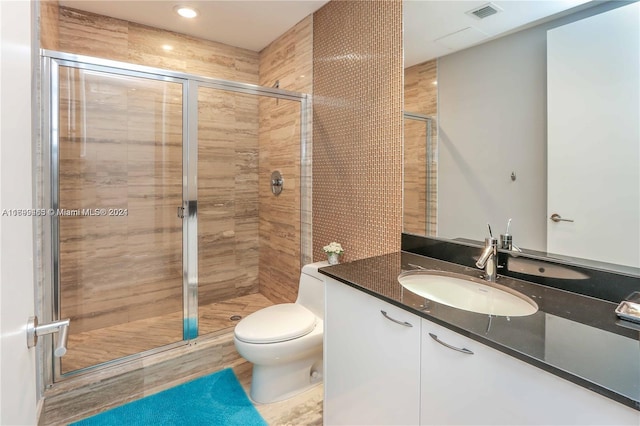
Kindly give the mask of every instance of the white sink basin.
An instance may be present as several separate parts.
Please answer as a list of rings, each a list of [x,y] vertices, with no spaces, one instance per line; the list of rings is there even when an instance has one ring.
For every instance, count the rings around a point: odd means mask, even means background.
[[[404,288],[418,295],[439,303],[456,308],[477,313],[501,316],[525,316],[534,314],[539,310],[536,303],[528,297],[507,287],[469,276],[441,271],[419,270],[404,272],[398,276],[398,280]]]

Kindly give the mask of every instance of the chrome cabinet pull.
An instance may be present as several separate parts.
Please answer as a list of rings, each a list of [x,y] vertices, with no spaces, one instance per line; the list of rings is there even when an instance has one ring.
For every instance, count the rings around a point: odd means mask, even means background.
[[[467,354],[472,355],[475,353],[474,352],[468,349],[464,348],[459,348],[448,344],[440,340],[435,334],[431,333],[429,333],[430,337],[442,345],[453,350],[461,352]]]
[[[382,310],[381,311],[382,315],[389,320],[398,324],[408,327],[413,327],[412,323],[400,321],[393,318],[388,315],[386,311]]]
[[[566,219],[562,218],[559,214],[555,213],[550,216],[550,219],[556,223],[562,221],[570,222],[574,222],[574,220],[570,219]]]

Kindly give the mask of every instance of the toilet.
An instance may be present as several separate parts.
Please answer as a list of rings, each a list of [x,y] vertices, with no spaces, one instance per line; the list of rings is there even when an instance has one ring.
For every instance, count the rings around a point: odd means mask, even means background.
[[[318,268],[328,266],[328,262],[324,261],[306,265],[301,269],[297,302],[273,305],[250,314],[237,324],[234,331],[234,340],[237,351],[245,359],[254,364],[250,394],[252,400],[259,403],[270,403],[290,398],[322,382],[324,297],[324,285],[323,276],[318,272]]]

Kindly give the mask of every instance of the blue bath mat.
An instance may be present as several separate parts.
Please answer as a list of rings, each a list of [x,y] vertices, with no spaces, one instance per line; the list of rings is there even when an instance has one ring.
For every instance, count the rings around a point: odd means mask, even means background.
[[[179,425],[221,425],[263,426],[267,424],[249,400],[232,370],[227,369],[177,386],[109,410],[72,424],[72,426],[115,426],[130,425],[134,426]]]

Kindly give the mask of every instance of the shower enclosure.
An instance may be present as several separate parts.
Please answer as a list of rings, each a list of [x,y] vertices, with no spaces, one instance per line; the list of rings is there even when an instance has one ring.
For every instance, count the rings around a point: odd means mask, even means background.
[[[436,126],[432,117],[410,112],[404,112],[403,164],[403,232],[421,235],[435,236],[437,227],[437,163],[436,147],[434,142],[436,138]]]
[[[260,220],[259,203],[263,193],[271,193],[269,180],[259,186],[259,143],[261,136],[289,138],[300,143],[300,156],[305,157],[308,97],[304,94],[56,52],[42,51],[44,123],[42,129],[49,129],[44,145],[44,205],[47,209],[44,225],[44,274],[52,280],[43,292],[45,319],[71,318],[67,356],[54,358],[50,347],[44,351],[52,366],[52,381],[102,365],[127,360],[177,347],[205,334],[220,332],[234,326],[229,316],[244,315],[271,303],[259,293]],[[286,120],[276,126],[268,125],[273,113],[261,114],[259,98],[271,99]],[[310,195],[297,183],[292,184],[302,200]],[[301,250],[299,258],[310,257]]]

